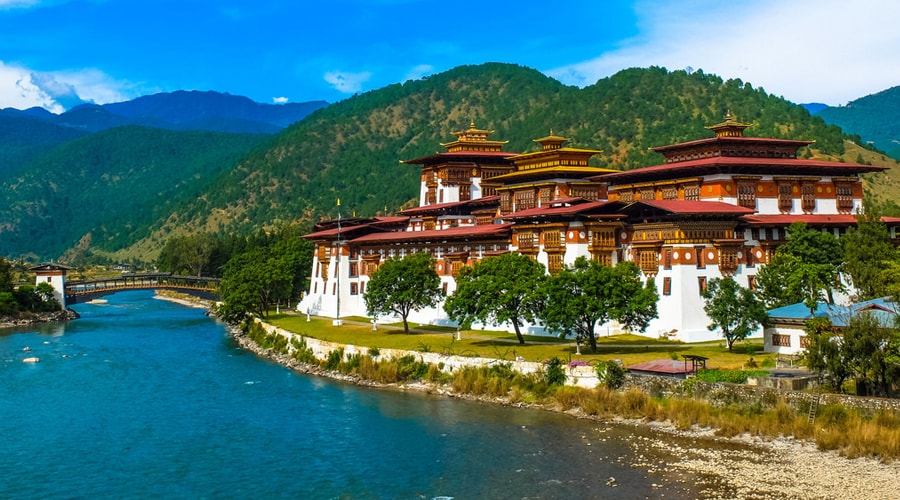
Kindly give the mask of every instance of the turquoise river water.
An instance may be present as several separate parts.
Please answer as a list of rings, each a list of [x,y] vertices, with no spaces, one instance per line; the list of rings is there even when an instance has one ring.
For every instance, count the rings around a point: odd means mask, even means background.
[[[81,304],[74,307],[82,318],[67,323],[0,331],[0,498],[494,498],[696,498],[698,489],[692,480],[635,466],[634,435],[649,435],[650,430],[574,419],[565,415],[388,390],[374,390],[321,378],[300,375],[238,348],[221,324],[203,315],[203,311],[152,298],[151,292],[128,292],[109,296],[107,304]],[[38,356],[41,362],[27,365],[22,358]]]

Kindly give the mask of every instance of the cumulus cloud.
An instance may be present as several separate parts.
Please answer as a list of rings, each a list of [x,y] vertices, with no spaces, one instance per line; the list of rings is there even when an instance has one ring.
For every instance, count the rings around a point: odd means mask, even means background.
[[[900,84],[900,33],[895,24],[900,15],[900,3],[892,0],[862,0],[851,5],[842,0],[799,0],[788,2],[780,0],[724,4],[708,0],[699,0],[684,3],[659,0],[642,0],[635,5],[640,35],[591,60],[547,71],[549,75],[565,83],[582,86],[591,84],[623,68],[631,67],[664,66],[670,69],[699,68],[726,78],[739,78],[796,102],[823,102],[836,105]]]
[[[362,90],[362,84],[369,80],[371,76],[371,72],[351,73],[335,71],[325,73],[323,77],[325,81],[338,91],[343,93],[350,94],[358,92]]]
[[[19,66],[8,65],[0,61],[0,107],[10,107],[22,109],[38,106],[55,113],[60,113],[77,105],[88,102],[102,104],[126,100],[139,93],[126,82],[116,81],[101,71],[93,69],[74,71],[40,72]]]
[[[289,101],[288,97],[282,97],[284,96],[280,97],[273,97],[272,99],[274,104],[283,104],[288,102]]]
[[[434,70],[434,66],[426,64],[416,66],[409,71],[404,78],[403,81],[416,80],[422,78],[423,76],[430,75]]]

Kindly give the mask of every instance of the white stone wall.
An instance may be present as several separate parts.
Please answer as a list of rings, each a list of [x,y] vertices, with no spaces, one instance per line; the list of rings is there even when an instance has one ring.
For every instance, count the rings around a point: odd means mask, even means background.
[[[421,361],[438,366],[443,365],[443,371],[450,373],[457,369],[464,367],[471,367],[488,366],[499,363],[510,364],[513,370],[526,374],[537,373],[542,371],[544,364],[536,362],[530,362],[519,359],[511,361],[499,359],[448,355],[438,353],[379,348],[379,359],[399,358],[408,355],[413,355]],[[289,349],[293,349],[290,343],[290,339],[304,340],[317,359],[326,360],[330,352],[339,349],[344,349],[344,357],[355,354],[368,355],[369,347],[335,343],[304,336],[281,329],[257,319],[255,320],[270,334],[280,335],[288,339]],[[567,384],[591,388],[598,384],[596,373],[592,366],[565,367],[567,375]]]

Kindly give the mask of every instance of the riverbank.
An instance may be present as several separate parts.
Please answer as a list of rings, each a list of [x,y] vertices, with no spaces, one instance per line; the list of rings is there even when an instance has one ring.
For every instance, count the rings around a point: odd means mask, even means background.
[[[834,452],[821,452],[811,443],[790,438],[764,439],[746,435],[735,438],[716,437],[712,429],[695,429],[680,432],[671,422],[647,422],[643,420],[614,418],[612,423],[647,427],[657,433],[657,437],[636,439],[631,443],[638,458],[630,467],[642,468],[665,477],[679,477],[678,482],[693,482],[702,488],[705,498],[782,498],[861,499],[890,497],[890,492],[900,489],[900,462],[886,464],[870,458],[847,459]],[[512,403],[505,397],[475,396],[453,392],[449,386],[432,383],[381,384],[341,372],[326,370],[317,365],[309,365],[270,349],[263,349],[236,328],[230,328],[232,336],[241,347],[301,373],[327,377],[363,386],[404,391],[411,391],[533,409],[562,412],[572,416],[607,423],[606,419],[584,414],[581,410],[564,410],[556,405],[519,402]],[[685,438],[696,446],[673,445],[672,435]],[[653,463],[642,458],[649,456],[669,456],[669,460]],[[614,478],[609,479],[607,487],[616,487]]]
[[[79,314],[70,309],[60,311],[37,313],[30,313],[20,316],[14,317],[8,316],[4,317],[0,317],[0,328],[7,328],[27,326],[39,323],[44,323],[68,321],[79,318]]]

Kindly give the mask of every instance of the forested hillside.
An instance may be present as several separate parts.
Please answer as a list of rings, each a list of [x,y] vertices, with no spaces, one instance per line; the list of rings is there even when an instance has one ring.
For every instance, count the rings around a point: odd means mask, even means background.
[[[15,115],[0,117],[0,180],[4,179],[7,175],[11,175],[55,146],[84,135],[84,133],[73,129],[47,123],[43,120],[32,117],[23,112]]]
[[[495,129],[494,139],[509,141],[506,151],[521,152],[536,150],[533,140],[550,132],[573,138],[570,145],[604,149],[598,164],[625,169],[654,164],[662,160],[648,147],[711,136],[704,126],[720,122],[729,108],[741,120],[755,123],[747,134],[792,138],[814,138],[819,152],[837,157],[843,153],[843,138],[839,129],[809,115],[804,109],[737,80],[724,81],[716,76],[655,68],[626,70],[584,89],[565,86],[534,70],[504,63],[461,67],[423,80],[406,82],[353,97],[316,112],[278,135],[266,151],[250,157],[221,179],[207,197],[193,205],[191,212],[208,215],[189,222],[199,228],[246,232],[263,224],[273,225],[297,219],[312,220],[336,215],[335,200],[340,196],[344,210],[367,216],[382,210],[394,211],[418,196],[419,168],[397,162],[443,150],[439,144],[453,139],[451,132],[467,128],[472,119],[479,128]]]
[[[233,136],[194,136],[189,141],[157,130],[151,139],[132,138],[137,144],[117,135],[137,132],[108,131],[111,148],[103,141],[74,142],[46,163],[29,168],[30,176],[4,188],[10,208],[0,215],[0,221],[15,221],[17,237],[0,231],[0,247],[6,255],[77,246],[78,251],[68,254],[70,261],[97,253],[116,259],[152,261],[170,236],[206,232],[244,235],[297,222],[308,223],[336,215],[336,200],[340,197],[344,215],[370,216],[385,210],[392,212],[417,200],[420,168],[398,162],[444,150],[439,143],[453,141],[452,132],[467,128],[472,120],[480,128],[495,129],[492,139],[509,141],[506,152],[536,151],[533,139],[553,133],[572,138],[570,146],[603,149],[596,165],[627,169],[659,163],[663,158],[647,148],[712,136],[705,126],[721,122],[729,109],[741,121],[754,123],[746,135],[816,140],[811,148],[800,153],[839,159],[845,154],[843,133],[798,106],[738,80],[724,80],[718,76],[657,68],[625,70],[584,89],[568,87],[530,68],[494,63],[463,68],[361,94],[319,110],[276,135],[254,152],[236,160],[257,141]],[[90,173],[109,154],[120,155],[121,161],[114,170]],[[72,190],[103,193],[93,195],[91,205],[73,202]],[[86,209],[103,214],[103,223],[89,224],[76,212]],[[123,177],[134,181],[126,187],[121,184]],[[61,212],[64,218],[50,220]],[[59,253],[41,253],[52,258]]]
[[[845,106],[826,108],[817,114],[828,123],[836,124],[844,130],[860,136],[865,141],[870,141],[879,149],[896,159],[900,159],[900,85],[887,90],[852,101]]]
[[[58,258],[63,252],[80,244],[88,257],[92,251],[112,251],[129,246],[147,236],[150,225],[166,219],[186,201],[204,195],[213,181],[224,171],[236,164],[243,155],[266,140],[268,136],[227,134],[211,132],[178,132],[142,127],[120,127],[66,142],[16,174],[0,183],[0,248],[4,255],[14,257],[30,254],[43,258]]]

